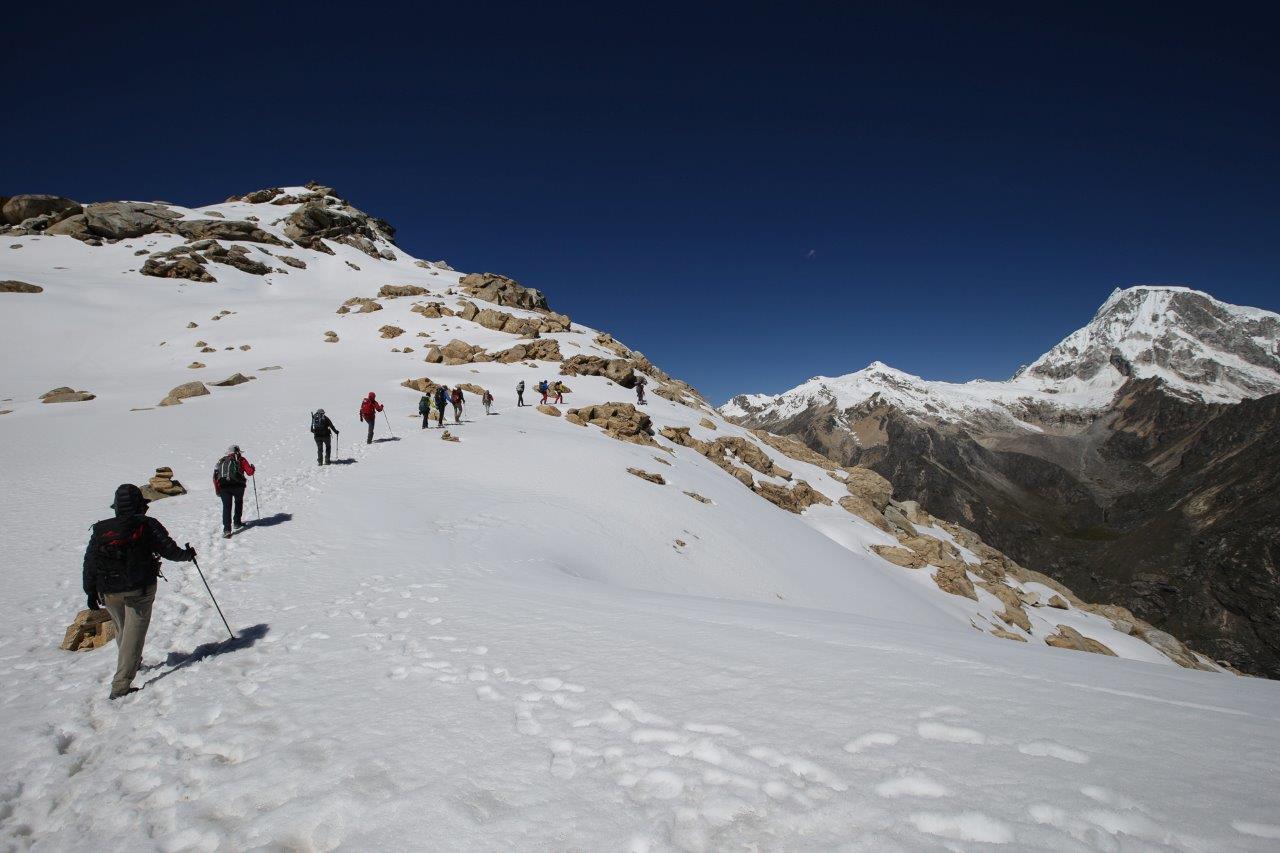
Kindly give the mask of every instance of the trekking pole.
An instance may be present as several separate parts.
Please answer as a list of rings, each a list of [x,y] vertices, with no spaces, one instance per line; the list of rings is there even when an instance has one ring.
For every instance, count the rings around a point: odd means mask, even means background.
[[[383,413],[384,415],[384,420],[388,427],[388,431],[393,438],[396,437],[391,427],[389,419],[384,409]]]
[[[258,492],[256,486],[256,475],[252,475],[251,478],[253,485],[255,500],[255,509],[257,516],[257,520],[261,521],[260,507],[258,499]]]
[[[234,633],[230,628],[216,600],[204,576],[194,555],[192,561],[196,568],[214,604],[215,608],[219,614],[232,640],[237,639]],[[185,546],[190,550],[190,543]]]

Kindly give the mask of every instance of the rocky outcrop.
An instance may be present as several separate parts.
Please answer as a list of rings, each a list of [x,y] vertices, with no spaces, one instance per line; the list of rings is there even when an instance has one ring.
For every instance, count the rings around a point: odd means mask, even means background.
[[[404,329],[400,328],[400,327],[388,324],[383,326],[379,329],[380,335],[383,339],[394,339],[404,334]]]
[[[658,485],[666,485],[666,480],[662,475],[654,473],[647,472],[641,469],[633,467],[628,467],[627,472],[639,478]]]
[[[0,283],[0,293],[39,293],[43,292],[43,287],[25,282],[14,280],[2,280]]]
[[[1045,636],[1045,643],[1053,647],[1082,651],[1116,657],[1116,653],[1103,644],[1091,638],[1085,637],[1077,630],[1065,625],[1057,625],[1057,633]]]
[[[7,198],[0,207],[0,223],[21,227],[30,232],[38,232],[72,215],[80,214],[83,209],[80,204],[70,199],[54,195],[38,194],[20,194]]]
[[[948,593],[968,598],[977,601],[976,591],[963,564],[951,564],[937,568],[932,577],[938,588]]]
[[[165,498],[184,494],[188,492],[179,481],[175,480],[172,469],[168,467],[155,468],[155,475],[150,477],[147,483],[140,487],[144,497],[151,501],[156,501]]]
[[[710,505],[714,503],[709,499],[696,492],[686,490],[682,493],[701,503]]]
[[[50,390],[40,397],[41,401],[46,404],[89,401],[95,399],[95,395],[85,391],[77,391],[69,387],[64,386]]]
[[[384,221],[372,217],[344,203],[331,205],[323,198],[314,198],[302,204],[287,217],[284,228],[286,236],[303,246],[332,252],[322,245],[325,239],[349,245],[374,258],[396,260],[394,252],[378,246],[375,241],[393,242],[394,229]]]
[[[507,364],[526,361],[562,361],[563,357],[560,350],[558,341],[554,339],[538,339],[524,343],[518,344],[506,350],[493,354],[494,361]]]
[[[276,256],[280,259],[279,260],[288,266],[299,269],[307,269],[307,263],[295,257],[281,254]]]
[[[424,360],[429,363],[438,363],[448,365],[457,365],[483,361],[490,361],[494,359],[486,353],[483,347],[472,345],[458,339],[454,339],[443,346],[432,346],[428,351]]]
[[[452,309],[440,302],[431,302],[429,303],[415,303],[410,310],[423,316],[432,319],[455,316],[455,312]]]
[[[273,199],[282,194],[283,190],[277,186],[270,188],[266,188],[251,192],[237,198],[234,196],[232,200],[236,200],[252,204],[262,204],[270,202]]]
[[[432,394],[439,385],[426,377],[421,377],[414,379],[408,379],[401,382],[401,386],[425,394]]]
[[[410,296],[417,296],[429,294],[430,290],[416,285],[405,284],[403,285],[383,285],[379,290],[378,296],[381,298],[393,298]]]
[[[639,411],[630,403],[609,402],[570,410],[565,414],[566,420],[575,423],[600,427],[608,435],[619,440],[638,444],[653,445],[653,430],[651,420],[648,415]]]
[[[799,514],[815,504],[830,505],[831,500],[801,480],[789,488],[765,481],[755,482],[754,489],[757,493],[772,503],[790,512]]]
[[[564,361],[560,371],[560,375],[571,376],[583,375],[590,376],[602,376],[625,388],[633,388],[637,382],[632,364],[624,359],[607,359],[591,355],[576,355]]]
[[[288,245],[273,234],[258,227],[255,223],[242,220],[206,219],[208,220],[174,220],[167,229],[192,241],[217,240],[240,241],[283,246]]]
[[[174,387],[169,393],[158,405],[163,406],[181,405],[182,400],[194,397],[207,395],[211,393],[203,382],[193,381]]]
[[[523,286],[508,277],[491,273],[473,273],[465,276],[459,281],[460,290],[469,296],[503,306],[508,306],[532,310],[549,310],[546,298],[541,291]]]
[[[84,225],[87,232],[95,236],[111,239],[120,239],[140,237],[158,231],[168,231],[175,220],[179,219],[179,215],[165,206],[150,203],[118,201],[89,204],[84,209]]]
[[[78,612],[72,624],[67,628],[60,648],[69,651],[86,651],[100,648],[112,642],[116,635],[115,627],[107,610],[103,608],[98,610],[82,610]]]
[[[341,314],[351,313],[354,307],[356,313],[370,313],[376,311],[383,310],[383,306],[374,299],[366,297],[353,297],[343,302],[336,313]]]
[[[231,387],[246,383],[255,379],[257,377],[249,376],[245,376],[244,374],[237,372],[223,380],[209,383],[216,387]]]

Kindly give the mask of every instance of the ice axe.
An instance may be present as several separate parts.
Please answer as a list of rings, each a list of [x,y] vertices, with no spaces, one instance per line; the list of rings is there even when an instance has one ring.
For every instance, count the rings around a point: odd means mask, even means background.
[[[206,588],[216,609],[224,624],[232,640],[237,639],[234,633],[230,628],[211,589],[208,584],[200,568],[194,552],[189,543],[186,543],[187,550],[192,550],[192,561]]]

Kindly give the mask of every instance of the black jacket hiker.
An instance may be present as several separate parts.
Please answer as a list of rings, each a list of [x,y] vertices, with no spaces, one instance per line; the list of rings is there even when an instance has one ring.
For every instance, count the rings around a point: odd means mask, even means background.
[[[123,483],[116,491],[112,506],[116,516],[94,523],[84,558],[82,580],[88,606],[93,611],[105,605],[115,626],[118,654],[117,669],[112,682],[110,699],[132,692],[131,684],[139,667],[159,575],[161,557],[174,561],[193,561],[196,555],[194,549],[179,547],[159,521],[146,515],[148,503],[137,486]]]
[[[321,408],[313,414],[311,430],[316,444],[317,464],[331,464],[331,455],[332,435],[341,433],[333,424]]]

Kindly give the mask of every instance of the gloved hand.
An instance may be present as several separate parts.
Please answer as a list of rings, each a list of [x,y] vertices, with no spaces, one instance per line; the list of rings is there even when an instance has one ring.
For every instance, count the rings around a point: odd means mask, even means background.
[[[187,542],[186,549],[186,553],[183,560],[189,562],[194,562],[197,556],[197,551]]]
[[[89,610],[93,611],[97,611],[101,609],[97,592],[92,592],[87,594],[87,605]]]

